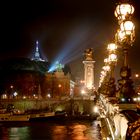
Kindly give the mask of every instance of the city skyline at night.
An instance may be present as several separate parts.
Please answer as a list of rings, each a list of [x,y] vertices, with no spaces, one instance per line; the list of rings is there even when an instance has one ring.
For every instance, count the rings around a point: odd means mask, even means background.
[[[140,56],[140,0],[104,0],[100,1],[88,0],[40,0],[34,1],[30,0],[8,1],[1,2],[0,14],[1,22],[0,30],[1,32],[0,49],[0,139],[18,139],[29,140],[33,139],[64,140],[68,139],[75,140],[89,140],[93,139],[102,140],[136,140],[140,139],[140,63],[139,65]]]

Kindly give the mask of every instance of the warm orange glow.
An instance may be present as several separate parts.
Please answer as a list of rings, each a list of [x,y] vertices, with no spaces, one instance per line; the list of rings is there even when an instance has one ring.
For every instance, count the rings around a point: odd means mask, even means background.
[[[85,83],[85,81],[83,80],[81,80],[80,83]]]
[[[60,88],[63,86],[60,84],[57,86]]]
[[[81,94],[84,95],[85,94],[85,90],[81,90]]]
[[[104,66],[103,67],[104,72],[105,71],[109,71],[110,70],[110,66],[108,65]]]
[[[115,51],[117,49],[117,45],[115,43],[112,43],[108,44],[107,50],[110,51]]]
[[[138,78],[139,76],[139,74],[135,74],[135,77]]]
[[[108,63],[108,58],[105,58],[104,61],[106,63]]]

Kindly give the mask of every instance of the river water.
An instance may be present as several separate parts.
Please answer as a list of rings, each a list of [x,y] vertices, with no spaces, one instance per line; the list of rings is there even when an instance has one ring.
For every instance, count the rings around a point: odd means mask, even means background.
[[[64,120],[57,122],[56,121],[40,122],[28,122],[16,123],[18,122],[12,123],[0,123],[0,140],[101,140],[100,130],[96,124],[95,121],[77,121],[79,120],[71,121],[62,121]]]

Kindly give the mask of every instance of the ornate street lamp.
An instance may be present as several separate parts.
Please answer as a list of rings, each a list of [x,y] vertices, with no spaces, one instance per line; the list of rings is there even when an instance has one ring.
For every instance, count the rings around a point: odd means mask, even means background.
[[[131,4],[125,3],[120,3],[116,8],[114,15],[115,13],[115,15],[118,19],[119,24],[123,21],[129,18],[130,19],[132,14],[134,13],[134,8]]]
[[[104,61],[105,65],[107,65],[109,61],[108,62],[108,58],[105,58]]]
[[[108,95],[108,90],[109,76],[110,67],[109,62],[109,58],[105,58],[104,61],[105,65],[102,67],[103,71],[102,69],[100,78],[99,87],[99,92],[103,94],[104,95]]]
[[[131,77],[131,71],[128,65],[128,51],[130,46],[132,46],[135,39],[135,28],[134,24],[131,20],[132,15],[134,12],[134,7],[131,5],[127,3],[123,3],[125,4],[119,4],[116,8],[115,12],[115,16],[117,17],[119,22],[120,28],[117,32],[115,37],[116,41],[121,47],[123,51],[123,58],[124,56],[123,66],[121,67],[120,74],[121,78],[122,79],[118,80],[119,85],[118,94],[121,102],[121,99],[124,99],[130,102],[135,95],[136,95],[134,90],[132,84],[133,83],[130,77]],[[123,103],[123,100],[122,101]]]
[[[109,56],[109,60],[111,69],[111,78],[114,78],[114,70],[117,60],[117,55],[113,53],[112,52]]]
[[[107,50],[110,52],[116,52],[117,46],[115,43],[111,43],[109,44],[108,45]]]
[[[120,24],[120,30],[122,34],[123,35],[119,37],[121,37],[121,41],[120,44],[125,45],[127,45],[127,47],[132,46],[134,41],[135,41],[135,26],[133,22],[129,20],[126,20]]]
[[[107,87],[107,77],[106,79],[107,75],[107,71],[103,70],[102,69],[100,77],[99,86],[98,92],[102,94],[106,95]]]
[[[110,76],[108,86],[109,87],[108,90],[108,95],[109,97],[113,97],[116,96],[116,90],[115,79],[114,74],[115,66],[117,61],[117,57],[116,53],[117,45],[115,43],[112,43],[108,44],[108,45],[107,49],[109,53],[108,62],[109,60],[110,70]]]

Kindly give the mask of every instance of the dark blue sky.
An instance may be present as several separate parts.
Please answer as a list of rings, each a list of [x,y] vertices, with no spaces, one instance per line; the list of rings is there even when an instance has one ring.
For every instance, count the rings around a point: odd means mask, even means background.
[[[96,68],[98,69],[102,68],[103,60],[105,57],[107,44],[114,39],[114,35],[116,32],[118,23],[114,15],[114,11],[116,7],[117,0],[104,0],[100,1],[90,0],[48,0],[40,1],[42,0],[34,1],[25,0],[15,1],[6,0],[0,4],[0,12],[1,24],[0,29],[1,37],[0,60],[5,59],[8,57],[22,57],[29,57],[34,48],[36,40],[39,40],[40,45],[41,49],[46,57],[49,61],[53,61],[60,58],[69,62],[75,74],[79,75],[83,66],[82,62],[82,54],[86,48],[93,47],[94,51],[94,55],[96,63]],[[130,64],[135,72],[140,72],[140,67],[139,63],[140,57],[139,53],[140,51],[140,7],[139,0],[133,0],[134,5],[135,9],[134,19],[136,27],[136,40],[134,46],[130,50]]]

